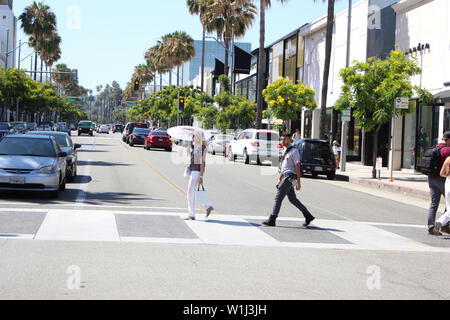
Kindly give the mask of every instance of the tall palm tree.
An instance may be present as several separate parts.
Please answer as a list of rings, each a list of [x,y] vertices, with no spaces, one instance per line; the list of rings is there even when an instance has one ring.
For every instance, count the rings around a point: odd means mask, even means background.
[[[202,42],[202,47],[201,68],[201,87],[202,93],[204,90],[204,79],[205,57],[206,35],[206,13],[208,8],[211,3],[211,0],[187,0],[187,4],[190,14],[195,14],[200,16],[200,20],[202,24],[203,29]]]
[[[41,57],[41,68],[42,70],[42,65],[45,61],[46,66],[52,67],[54,63],[60,59],[61,55],[60,42],[61,44],[61,37],[57,34],[56,30],[54,30],[44,37],[43,41],[39,45],[39,50]],[[42,81],[42,73],[41,75],[41,83]]]
[[[179,79],[180,67],[184,63],[190,61],[195,55],[194,39],[184,32],[177,31],[163,37],[163,41],[164,45],[163,50],[163,55],[167,60],[169,62],[169,66],[172,68],[177,67],[177,86],[179,86]]]
[[[258,88],[257,93],[257,111],[256,128],[261,130],[262,126],[262,114],[263,104],[264,100],[262,92],[265,87],[266,60],[265,49],[265,17],[266,9],[269,9],[271,6],[271,0],[260,0],[260,38],[258,60],[258,77],[257,84]],[[289,0],[278,0],[279,2],[284,3]]]
[[[167,71],[169,67],[168,68],[168,63],[163,54],[163,45],[161,41],[158,41],[156,45],[148,50],[145,55],[145,59],[147,60],[147,64],[151,65],[153,66],[155,71],[159,73],[160,77],[160,90],[162,90],[163,80],[163,76]]]
[[[327,25],[326,28],[325,58],[324,69],[322,84],[321,103],[321,111],[319,132],[320,134],[320,138],[325,139],[326,133],[327,117],[326,119],[327,104],[328,86],[330,69],[332,46],[333,36],[334,18],[334,14],[335,0],[323,0],[323,2],[328,1]]]
[[[40,47],[45,40],[45,37],[52,33],[53,30],[56,30],[56,15],[50,11],[50,7],[40,2],[39,3],[33,2],[33,4],[25,8],[23,13],[18,17],[21,22],[21,26],[25,32],[29,37],[30,46],[34,48],[35,52],[35,70],[37,70],[37,58]],[[36,76],[36,72],[34,79],[37,80]]]
[[[248,28],[251,26],[255,18],[257,11],[256,7],[252,2],[252,0],[214,0],[209,4],[205,14],[204,20],[206,25],[206,30],[209,32],[216,32],[219,40],[222,40],[225,46],[225,74],[229,74],[229,51],[230,45],[235,39],[243,36]]]

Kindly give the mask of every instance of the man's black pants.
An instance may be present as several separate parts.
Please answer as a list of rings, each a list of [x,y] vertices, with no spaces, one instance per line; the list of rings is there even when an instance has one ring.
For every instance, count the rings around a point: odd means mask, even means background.
[[[309,219],[313,218],[312,214],[308,210],[301,202],[297,197],[295,192],[295,188],[292,181],[289,176],[285,176],[282,181],[278,188],[278,191],[275,199],[275,203],[272,214],[272,217],[277,218],[280,212],[282,203],[286,196],[288,197],[289,201],[301,211],[305,218],[305,219]]]

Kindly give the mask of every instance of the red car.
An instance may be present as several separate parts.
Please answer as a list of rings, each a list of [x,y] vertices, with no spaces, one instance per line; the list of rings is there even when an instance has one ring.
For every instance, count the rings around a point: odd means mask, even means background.
[[[172,140],[168,134],[167,132],[161,131],[152,131],[145,139],[145,148],[146,150],[150,150],[150,148],[161,148],[166,150],[167,151],[172,152]]]

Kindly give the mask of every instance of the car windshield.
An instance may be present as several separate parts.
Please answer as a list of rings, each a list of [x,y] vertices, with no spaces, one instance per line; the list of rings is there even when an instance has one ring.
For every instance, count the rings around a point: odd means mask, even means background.
[[[257,132],[256,136],[256,140],[270,141],[274,141],[279,142],[280,138],[278,134],[277,133],[269,132]]]
[[[226,141],[230,141],[234,140],[234,137],[232,136],[219,135],[215,137],[216,142],[217,141],[222,141],[220,140]]]
[[[8,125],[6,124],[0,124],[0,130],[10,130]]]
[[[332,157],[332,152],[330,146],[326,143],[319,143],[321,142],[314,143],[310,142],[306,142],[304,145],[303,152],[303,156],[305,159],[322,158],[328,159],[328,158]]]
[[[168,137],[169,136],[167,132],[155,131],[151,133],[153,134],[151,135],[156,136],[164,136]]]
[[[52,140],[44,139],[18,138],[4,138],[0,143],[0,155],[23,156],[51,157],[55,157],[56,153],[53,145],[51,141]]]
[[[134,134],[147,135],[150,133],[150,129],[144,129],[136,128],[133,132]]]
[[[136,126],[134,127],[141,128],[148,128],[148,125],[143,123],[138,123],[134,125]]]
[[[78,125],[83,126],[90,126],[93,124],[90,122],[80,122],[80,124]]]
[[[35,128],[36,126],[36,124],[32,123],[30,123],[26,125],[30,128]]]

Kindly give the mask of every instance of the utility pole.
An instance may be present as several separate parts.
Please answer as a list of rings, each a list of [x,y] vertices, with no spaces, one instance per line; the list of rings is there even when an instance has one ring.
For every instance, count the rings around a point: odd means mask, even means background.
[[[10,30],[8,29],[5,31],[7,32],[7,36],[6,51],[6,57],[5,66],[5,70],[8,69],[8,65],[9,51],[9,34]]]
[[[347,154],[347,122],[342,120],[341,141],[341,147],[340,168],[341,172],[346,172]],[[352,15],[352,0],[348,0],[348,21],[347,40],[347,44],[346,65],[347,69],[350,65],[351,41],[351,37]]]

